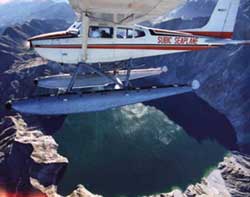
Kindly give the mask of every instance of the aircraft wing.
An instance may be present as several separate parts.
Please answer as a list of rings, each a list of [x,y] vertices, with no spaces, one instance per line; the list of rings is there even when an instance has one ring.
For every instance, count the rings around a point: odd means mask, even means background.
[[[151,20],[163,15],[167,13],[175,8],[179,5],[185,1],[183,0],[69,0],[70,3],[75,11],[79,13],[86,13],[91,16],[91,18],[97,21],[105,22],[109,22],[117,24],[124,24],[122,25],[131,24],[136,24],[147,20]]]

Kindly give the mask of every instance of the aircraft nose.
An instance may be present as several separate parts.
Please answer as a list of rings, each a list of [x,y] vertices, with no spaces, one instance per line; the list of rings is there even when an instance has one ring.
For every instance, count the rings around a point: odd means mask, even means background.
[[[33,47],[32,41],[30,40],[29,39],[28,44],[29,49],[32,49]]]
[[[43,37],[40,35],[38,36],[32,37],[27,39],[27,47],[30,49],[34,48],[33,45],[34,47],[34,42],[43,39],[39,37]]]
[[[32,41],[28,40],[26,41],[25,41],[24,45],[25,49],[29,50],[33,48]]]
[[[35,86],[38,86],[39,80],[38,79],[34,79],[33,82]]]

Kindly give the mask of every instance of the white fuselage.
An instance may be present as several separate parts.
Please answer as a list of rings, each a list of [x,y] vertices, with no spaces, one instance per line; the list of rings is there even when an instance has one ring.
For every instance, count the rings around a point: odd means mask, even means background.
[[[119,23],[102,18],[94,18],[84,14],[81,15],[82,19],[81,22],[76,22],[66,31],[40,35],[29,39],[32,47],[43,57],[50,60],[62,63],[77,64],[81,62],[90,63],[112,62],[145,57],[200,50],[217,47],[228,44],[242,44],[242,42],[232,40],[234,28],[238,11],[240,0],[219,0],[207,24],[200,28],[186,30],[174,31],[161,29],[149,28],[141,26],[125,26],[121,24],[132,24],[122,20]],[[114,14],[113,19],[119,19],[119,13],[112,9],[110,15]],[[106,16],[105,14],[100,16]],[[103,12],[107,14],[108,12]]]
[[[112,36],[109,38],[98,37],[100,38],[88,37],[86,48],[83,48],[83,41],[82,34],[71,34],[67,31],[58,33],[46,34],[31,38],[30,40],[32,47],[36,50],[38,54],[47,59],[61,63],[72,64],[77,64],[83,61],[83,53],[87,54],[84,63],[93,63],[112,62],[137,58],[162,55],[190,51],[194,51],[212,48],[226,44],[225,39],[218,39],[205,36],[194,35],[193,32],[177,31],[173,31],[149,28],[139,26],[131,27],[112,26]],[[122,29],[128,29],[134,31],[138,31],[142,34],[137,37],[134,35],[125,37],[118,36],[118,32]]]

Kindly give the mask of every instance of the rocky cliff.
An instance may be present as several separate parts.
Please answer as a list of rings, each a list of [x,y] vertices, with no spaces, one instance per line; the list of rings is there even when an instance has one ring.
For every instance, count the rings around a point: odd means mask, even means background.
[[[66,158],[57,153],[57,144],[51,136],[43,134],[38,128],[29,128],[20,115],[5,117],[3,120],[5,127],[0,127],[5,131],[17,134],[10,139],[5,139],[10,141],[14,140],[12,143],[12,154],[10,155],[2,153],[2,161],[1,168],[3,168],[3,162],[7,167],[8,169],[12,169],[12,166],[18,161],[19,166],[15,169],[22,173],[23,173],[22,178],[14,176],[12,182],[17,181],[19,186],[29,188],[32,186],[38,189],[50,197],[61,197],[57,192],[58,177],[60,177],[64,170],[68,161]],[[233,152],[228,156],[219,164],[217,169],[212,171],[207,177],[203,178],[201,182],[194,185],[191,185],[183,192],[179,190],[175,190],[169,193],[150,196],[151,197],[215,197],[228,197],[232,196],[245,197],[250,196],[249,184],[250,180],[250,156],[237,152]],[[78,185],[76,190],[66,197],[98,197],[98,195],[94,195],[81,185]],[[0,183],[11,181],[9,179],[8,171],[0,180]],[[22,172],[26,169],[30,169],[24,173]],[[14,189],[18,191],[18,187]],[[27,185],[28,182],[32,185]],[[24,162],[20,162],[21,159]],[[3,180],[4,178],[8,180]]]
[[[39,176],[42,180],[47,168],[48,174],[52,175],[51,181],[47,185],[56,184],[59,171],[64,169],[66,164],[59,164],[51,165],[47,164],[44,157],[40,158],[45,162],[45,166],[38,163],[40,156],[49,156],[45,151],[51,152],[52,154],[47,161],[51,159],[55,161],[55,154],[50,151],[56,149],[57,146],[51,137],[43,137],[43,135],[49,134],[59,129],[64,121],[64,117],[49,117],[21,116],[14,113],[5,111],[4,107],[4,103],[8,98],[23,97],[25,94],[32,95],[34,91],[33,86],[33,77],[41,75],[50,72],[58,72],[55,66],[38,57],[32,52],[28,51],[26,45],[26,41],[28,37],[45,32],[56,31],[64,29],[70,25],[63,21],[57,20],[45,21],[33,20],[24,24],[6,28],[0,38],[0,54],[1,58],[0,69],[0,90],[2,94],[0,98],[1,105],[0,109],[1,153],[1,159],[0,172],[1,170],[0,186],[5,188],[11,193],[19,192],[19,190],[26,193],[32,189],[30,182],[30,177],[35,177]],[[34,146],[38,151],[32,154]],[[51,150],[45,149],[42,152],[43,148],[51,148]],[[34,128],[39,128],[40,134],[38,130]]]
[[[223,197],[238,196],[236,197],[245,196],[250,196],[249,190],[250,174],[250,168],[249,164],[250,164],[249,156],[242,154],[238,152],[233,152],[231,156],[225,157],[224,161],[223,161],[218,165],[218,169],[213,171],[209,175],[208,177],[202,179],[201,183],[198,183],[194,185],[191,185],[183,192],[179,190],[175,190],[170,193],[154,195],[150,197]]]

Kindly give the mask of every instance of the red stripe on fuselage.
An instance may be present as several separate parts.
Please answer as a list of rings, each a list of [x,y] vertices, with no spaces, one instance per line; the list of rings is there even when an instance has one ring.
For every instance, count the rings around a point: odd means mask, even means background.
[[[117,49],[136,50],[190,50],[192,51],[201,50],[218,47],[218,45],[194,45],[88,45],[88,49]],[[62,49],[79,49],[83,47],[80,45],[35,45],[34,48],[40,48],[57,49],[55,48]]]
[[[202,45],[198,46],[199,45],[191,46],[184,46],[172,45],[174,46],[168,45],[110,45],[112,46],[106,45],[89,45],[88,48],[91,49],[125,49],[134,50],[132,49],[141,50],[199,50],[211,48],[214,46],[206,46]]]
[[[227,39],[232,39],[233,37],[233,32],[220,32],[204,31],[191,31],[193,30],[187,31],[178,31],[162,30],[156,30],[152,29],[156,34],[159,33],[159,34],[163,33],[175,36],[177,35],[182,36],[188,36],[192,35],[197,36],[202,36],[213,37]]]
[[[192,31],[186,31],[184,32],[189,33],[193,35],[200,36],[214,37],[219,38],[228,39],[232,39],[233,37],[233,32],[210,32],[196,31],[198,32]]]
[[[33,48],[41,48],[54,49],[58,48],[59,49],[81,49],[82,47],[82,45],[34,45]]]

